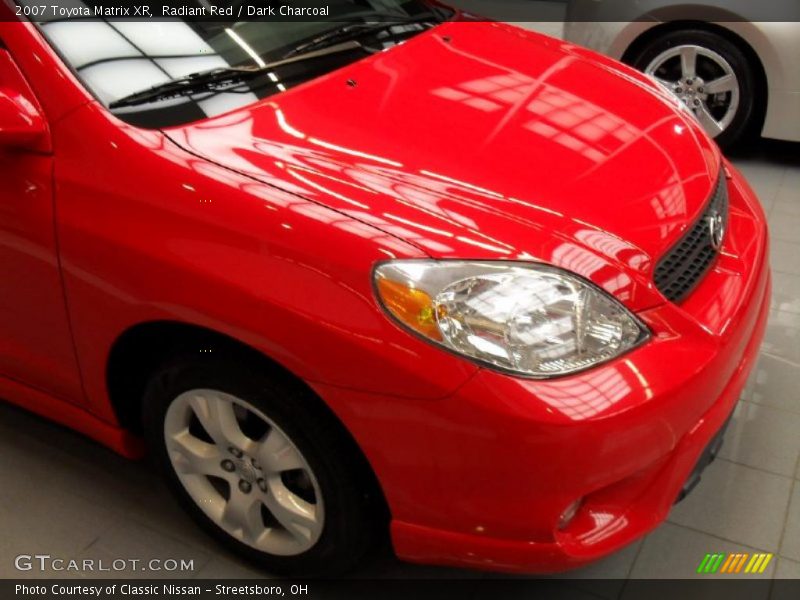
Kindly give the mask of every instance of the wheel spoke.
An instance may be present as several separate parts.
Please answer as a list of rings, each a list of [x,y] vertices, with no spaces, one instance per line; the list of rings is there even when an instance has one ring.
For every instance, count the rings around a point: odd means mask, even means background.
[[[245,494],[237,488],[232,486],[229,499],[226,504],[221,517],[222,524],[231,530],[239,531],[244,539],[252,543],[257,542],[261,535],[266,531],[261,514],[261,500],[254,494]]]
[[[704,103],[701,103],[697,110],[695,112],[696,117],[709,135],[715,137],[721,133],[723,129],[719,122],[713,117]]]
[[[736,77],[730,73],[705,84],[704,89],[705,93],[714,94],[732,91],[736,86]]]
[[[191,407],[203,427],[218,446],[232,446],[243,450],[253,442],[242,432],[235,413],[233,401],[218,397],[210,397],[203,395],[196,395],[190,401]]]
[[[186,474],[211,475],[220,476],[223,472],[220,467],[221,459],[221,453],[216,446],[205,442],[192,435],[188,430],[184,430],[167,440],[168,448],[177,471]]]
[[[322,534],[326,515],[323,494],[313,471],[290,437],[258,407],[225,392],[204,388],[187,390],[174,399],[167,410],[163,427],[164,441],[170,462],[185,490],[205,515],[232,537],[260,551],[281,556],[295,556],[315,546]]]
[[[301,469],[305,468],[304,462],[298,451],[282,432],[273,426],[259,444],[257,451],[257,459],[260,465],[266,472],[277,473],[297,469]]]
[[[681,71],[683,79],[690,79],[696,76],[697,49],[692,46],[688,46],[680,48],[681,67]]]
[[[670,81],[665,79],[654,76],[652,77],[664,88],[668,91],[672,93],[674,89],[677,82]]]
[[[320,524],[317,518],[315,505],[309,503],[290,491],[277,476],[268,481],[269,490],[262,500],[264,504],[275,519],[294,537],[302,541],[307,541],[319,533]]]

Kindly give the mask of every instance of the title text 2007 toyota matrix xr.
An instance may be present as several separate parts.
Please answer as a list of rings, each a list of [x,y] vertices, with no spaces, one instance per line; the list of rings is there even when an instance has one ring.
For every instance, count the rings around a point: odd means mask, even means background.
[[[0,32],[0,397],[62,423],[133,459],[149,451],[181,503],[212,536],[276,574],[323,575],[351,569],[382,536],[403,560],[505,571],[542,572],[570,569],[615,552],[656,527],[714,457],[763,335],[770,297],[766,223],[755,193],[688,112],[648,77],[585,49],[504,24],[472,21],[437,4],[396,0],[377,13],[349,0],[335,3],[347,18],[310,23],[81,21],[15,22],[9,5]]]

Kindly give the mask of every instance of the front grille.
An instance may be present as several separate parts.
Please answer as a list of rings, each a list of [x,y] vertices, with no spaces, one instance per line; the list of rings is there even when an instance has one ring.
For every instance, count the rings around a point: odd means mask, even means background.
[[[655,270],[655,285],[668,300],[676,303],[682,301],[697,285],[712,265],[718,253],[712,242],[711,228],[708,222],[716,215],[720,215],[726,229],[728,221],[728,191],[725,177],[721,175],[714,192],[704,212],[691,228],[659,262]]]

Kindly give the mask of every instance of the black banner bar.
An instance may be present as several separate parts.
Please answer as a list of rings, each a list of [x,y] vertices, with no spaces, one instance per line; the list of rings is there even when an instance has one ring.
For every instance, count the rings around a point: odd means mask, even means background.
[[[689,2],[678,0],[527,0],[439,0],[440,4],[451,6],[468,13],[471,18],[515,22],[546,22],[663,21],[692,20],[722,22],[749,21],[800,23],[800,0],[696,0]],[[258,20],[277,22],[328,21],[349,21],[353,6],[352,0],[48,0],[0,0],[10,8],[7,14],[0,13],[2,19],[25,19],[35,22],[58,20],[103,19],[145,21],[177,20],[227,22]],[[364,1],[363,6],[368,10],[371,4]],[[372,5],[380,8],[380,2],[374,1]]]
[[[155,598],[184,598],[196,600],[216,599],[229,600],[248,598],[265,600],[275,598],[306,600],[428,600],[467,600],[540,599],[587,600],[593,598],[610,598],[660,600],[716,600],[797,600],[800,596],[800,580],[759,580],[743,577],[732,579],[713,578],[694,580],[593,580],[501,578],[488,577],[480,579],[432,580],[340,580],[332,581],[238,580],[232,581],[210,580],[97,580],[85,579],[63,580],[0,580],[0,598],[60,600]]]

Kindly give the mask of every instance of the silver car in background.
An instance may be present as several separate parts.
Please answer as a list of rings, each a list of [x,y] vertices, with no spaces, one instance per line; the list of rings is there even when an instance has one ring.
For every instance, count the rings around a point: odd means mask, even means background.
[[[647,73],[684,101],[707,130],[722,147],[729,147],[750,133],[781,140],[800,141],[800,0],[582,0],[569,0],[564,34],[567,40],[611,56]],[[762,20],[774,16],[784,22]]]

